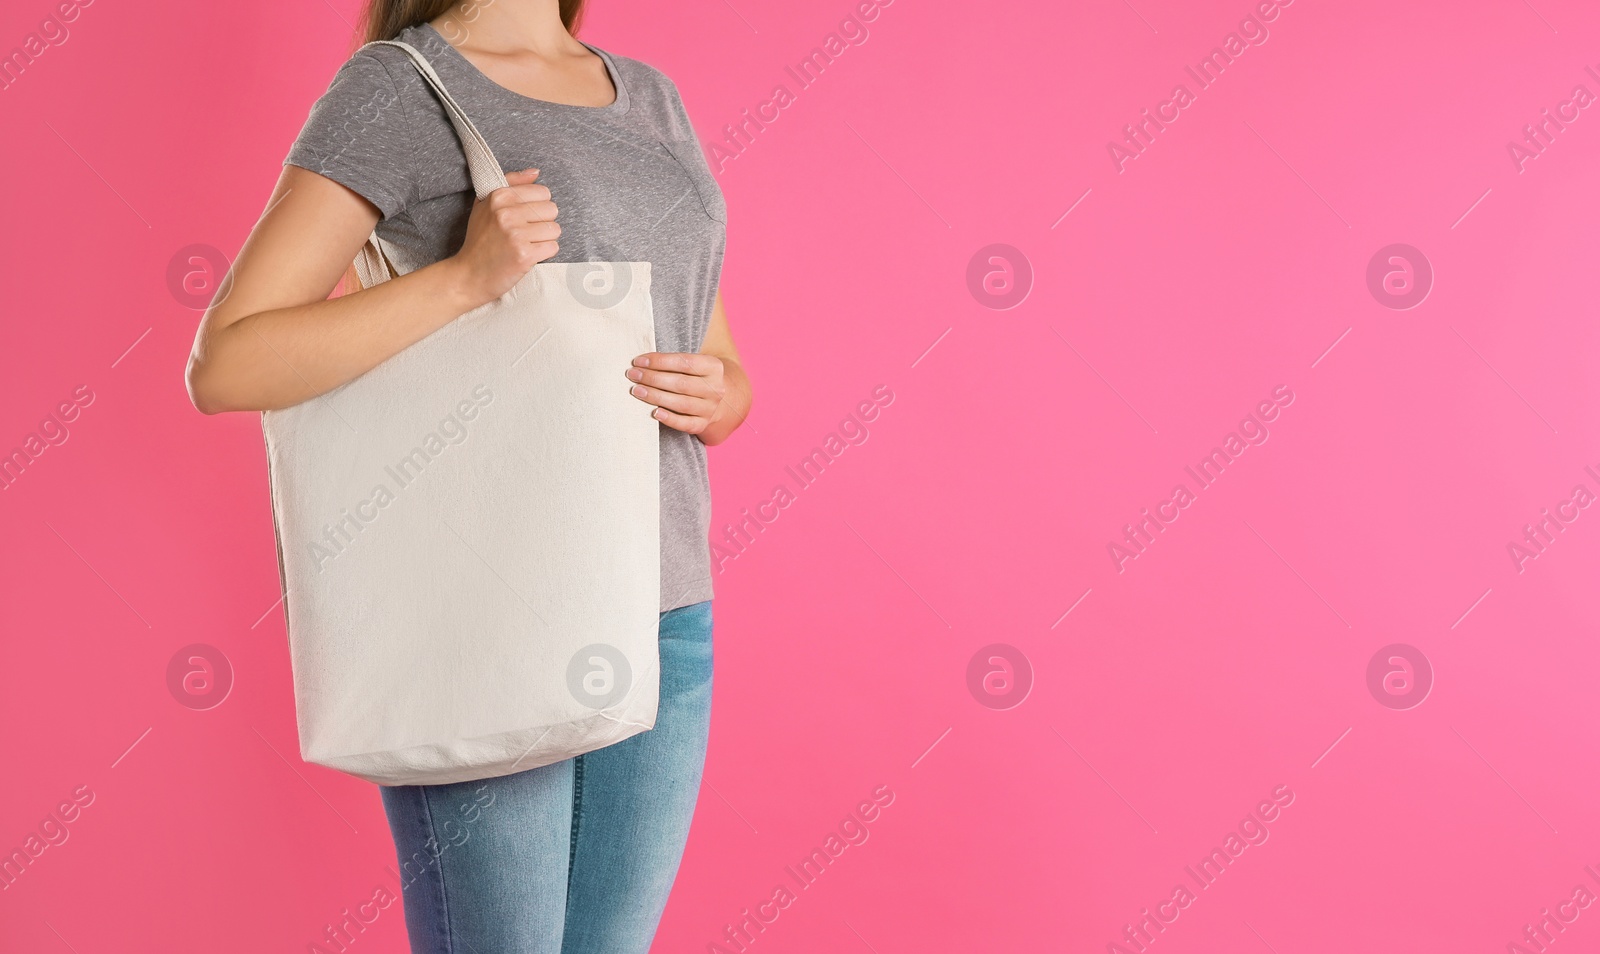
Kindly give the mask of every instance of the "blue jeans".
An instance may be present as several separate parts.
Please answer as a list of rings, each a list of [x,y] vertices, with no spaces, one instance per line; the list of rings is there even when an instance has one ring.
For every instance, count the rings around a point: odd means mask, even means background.
[[[712,602],[705,601],[660,614],[660,689],[655,728],[575,758],[497,778],[444,785],[380,787],[397,850],[406,923],[413,954],[647,954],[684,851],[700,783],[708,735],[712,682]]]

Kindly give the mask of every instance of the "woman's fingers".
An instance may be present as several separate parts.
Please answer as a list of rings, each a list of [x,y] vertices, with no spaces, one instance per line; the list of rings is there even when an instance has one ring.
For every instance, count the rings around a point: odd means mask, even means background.
[[[536,202],[551,201],[550,191],[542,185],[528,185],[505,187],[494,190],[487,198],[490,205],[495,208],[511,207]]]
[[[703,433],[709,424],[709,418],[678,414],[662,408],[658,408],[652,412],[652,416],[668,427],[694,435]]]
[[[659,407],[653,416],[676,429],[698,434],[714,418],[722,398],[720,391],[722,364],[717,357],[696,353],[667,353],[654,352],[636,357],[625,376],[634,383],[629,392],[636,398]]]
[[[507,186],[493,191],[492,196],[500,197],[502,201],[531,201],[550,198],[550,192],[547,186],[534,182],[538,175],[537,169],[506,173]]]
[[[710,376],[630,368],[626,375],[632,381],[656,389],[714,399],[718,396],[716,387]]]
[[[716,401],[696,395],[686,394],[638,385],[634,385],[630,390],[630,394],[641,401],[684,415],[710,416],[716,407]]]
[[[538,175],[536,170],[526,171],[507,174],[508,186],[493,191],[487,198],[488,205],[498,213],[519,218],[525,214],[531,217],[527,220],[540,219],[553,219],[559,211],[551,199],[550,190],[545,185],[533,183],[532,178]]]
[[[535,242],[545,242],[562,234],[562,226],[554,219],[517,219],[517,221],[501,222],[502,229],[506,229],[506,234],[516,238],[531,238]]]
[[[506,232],[516,241],[533,242],[554,241],[558,239],[561,233],[561,228],[559,224],[553,221],[535,221],[511,227]]]
[[[539,202],[503,204],[494,209],[493,214],[497,222],[504,228],[510,228],[529,223],[554,221],[559,211],[555,203],[550,201]]]
[[[523,204],[521,208],[527,211],[534,221],[552,221],[557,218],[559,210],[557,204],[547,199]]]
[[[634,367],[670,371],[689,374],[704,375],[712,373],[720,363],[720,359],[712,355],[700,353],[673,353],[651,352],[636,357],[632,363]]]
[[[511,236],[516,245],[518,259],[524,266],[524,273],[532,267],[553,257],[559,252],[559,243],[553,240],[526,240]]]

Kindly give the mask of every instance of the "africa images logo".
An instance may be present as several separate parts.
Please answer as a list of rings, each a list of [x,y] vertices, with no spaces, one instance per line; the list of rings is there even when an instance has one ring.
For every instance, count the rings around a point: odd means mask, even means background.
[[[569,661],[566,673],[566,682],[572,697],[587,707],[598,710],[609,708],[623,699],[631,687],[631,667],[627,658],[617,647],[607,644],[592,644],[579,649]]]
[[[571,263],[566,270],[567,288],[577,302],[589,308],[603,310],[616,306],[626,298],[632,286],[632,270],[629,263],[597,262]]]

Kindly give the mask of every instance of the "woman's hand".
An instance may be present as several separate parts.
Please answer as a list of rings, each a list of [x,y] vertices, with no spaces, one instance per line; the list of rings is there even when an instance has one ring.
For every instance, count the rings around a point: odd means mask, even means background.
[[[728,400],[730,377],[737,375],[742,381],[743,373],[731,359],[703,353],[667,353],[653,352],[636,357],[625,375],[636,384],[629,391],[636,398],[655,407],[652,416],[668,427],[698,436],[707,444],[717,444],[742,422],[743,414],[736,412]]]
[[[516,250],[489,210],[474,208],[468,250],[362,290],[329,298],[381,218],[378,207],[344,185],[307,169],[286,163],[264,212],[232,264],[222,293],[207,310],[197,332],[186,375],[192,401],[203,413],[273,410],[293,406],[344,385],[471,310],[502,295],[535,261],[554,252],[554,240],[537,246],[529,223],[526,249]],[[540,221],[552,240],[554,208],[542,186],[532,186],[532,171],[509,177],[517,186],[497,191],[489,205],[519,208],[524,219]],[[514,263],[524,253],[529,264]]]
[[[539,174],[536,168],[507,174],[508,187],[498,189],[473,204],[462,248],[449,260],[458,270],[464,291],[475,307],[495,300],[511,288],[536,264],[554,256],[560,247],[556,241],[562,229],[555,221],[558,212],[547,187],[533,183]]]
[[[697,436],[704,445],[716,445],[727,439],[747,418],[753,403],[752,389],[733,341],[719,289],[700,353],[648,353],[636,357],[624,375],[635,383],[630,392],[639,400],[657,407],[651,415],[666,426]]]

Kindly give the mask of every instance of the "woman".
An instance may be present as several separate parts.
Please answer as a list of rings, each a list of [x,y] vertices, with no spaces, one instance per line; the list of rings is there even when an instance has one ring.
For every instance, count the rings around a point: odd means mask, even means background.
[[[475,201],[462,149],[442,106],[400,47],[364,46],[340,69],[295,141],[267,210],[238,254],[227,289],[201,323],[187,375],[192,400],[203,413],[273,410],[298,404],[354,379],[463,314],[500,297],[539,261],[650,261],[657,352],[638,356],[622,381],[660,423],[661,527],[660,701],[655,728],[582,756],[502,777],[456,784],[380,787],[402,869],[404,908],[413,952],[501,953],[647,952],[681,858],[704,764],[711,686],[709,499],[704,446],[723,442],[745,418],[752,400],[717,292],[725,239],[725,208],[673,83],[656,69],[575,40],[583,0],[368,0],[365,38],[402,40],[422,53],[504,163],[509,185]],[[328,298],[376,225],[379,235],[422,266],[368,289]]]

